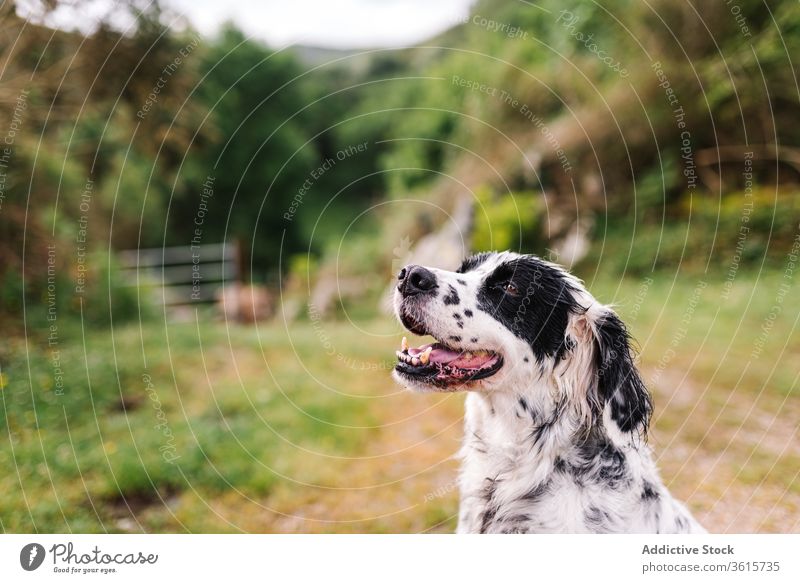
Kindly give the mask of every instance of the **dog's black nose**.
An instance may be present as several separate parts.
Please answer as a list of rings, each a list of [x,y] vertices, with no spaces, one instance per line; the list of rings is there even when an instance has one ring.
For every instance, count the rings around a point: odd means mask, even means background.
[[[437,287],[436,276],[430,271],[422,266],[414,265],[409,265],[402,269],[398,275],[398,289],[402,295],[406,297],[429,292]]]

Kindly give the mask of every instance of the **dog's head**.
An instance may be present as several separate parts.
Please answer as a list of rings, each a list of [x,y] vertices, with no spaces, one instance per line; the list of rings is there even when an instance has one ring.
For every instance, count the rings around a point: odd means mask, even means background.
[[[594,419],[606,409],[622,431],[629,431],[646,426],[650,410],[649,396],[634,365],[626,328],[613,311],[597,303],[578,280],[559,267],[534,256],[504,252],[479,254],[465,260],[456,273],[412,264],[400,270],[394,302],[396,314],[404,326],[414,334],[434,336],[436,342],[413,348],[403,341],[394,374],[400,383],[417,390],[458,391],[506,391],[531,397],[542,404],[565,403],[572,407],[586,420]],[[544,385],[552,388],[534,395],[527,394],[529,388]]]

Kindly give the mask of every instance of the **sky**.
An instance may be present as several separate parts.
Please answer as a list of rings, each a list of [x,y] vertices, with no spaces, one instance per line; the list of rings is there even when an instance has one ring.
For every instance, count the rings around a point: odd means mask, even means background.
[[[231,20],[249,36],[263,41],[274,47],[298,44],[335,48],[393,47],[415,44],[451,27],[465,17],[473,0],[162,0],[163,5],[182,15],[202,34],[213,36],[224,22]],[[115,0],[90,0],[89,6],[82,4],[79,12],[66,6],[57,9],[46,24],[67,29],[78,29],[88,33],[99,16],[105,14],[114,14]],[[34,10],[41,0],[19,0],[18,9],[23,13]],[[124,28],[127,23],[119,21],[120,28]]]
[[[299,44],[340,48],[386,47],[417,43],[454,25],[467,14],[471,0],[203,0],[166,0],[167,4],[186,15],[200,32],[211,34],[227,19],[231,19],[248,34],[276,46]]]

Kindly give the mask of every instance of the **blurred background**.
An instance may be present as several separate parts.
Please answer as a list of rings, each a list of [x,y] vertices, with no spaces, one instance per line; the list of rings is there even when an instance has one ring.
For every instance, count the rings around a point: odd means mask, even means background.
[[[650,439],[665,481],[711,532],[800,532],[800,395],[798,385],[800,297],[800,85],[794,60],[800,53],[800,5],[794,1],[679,1],[368,0],[276,2],[160,0],[6,0],[0,6],[0,331],[0,530],[17,532],[451,532],[457,519],[456,474],[464,395],[409,395],[389,379],[403,331],[385,308],[394,273],[411,261],[451,268],[473,250],[508,249],[535,253],[573,269],[598,299],[615,305],[637,339],[644,378],[654,394],[656,409]]]

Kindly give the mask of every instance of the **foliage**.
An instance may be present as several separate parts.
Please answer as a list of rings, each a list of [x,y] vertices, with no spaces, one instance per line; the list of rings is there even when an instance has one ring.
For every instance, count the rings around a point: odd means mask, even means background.
[[[544,191],[551,212],[577,220],[576,205],[585,221],[594,224],[594,251],[584,262],[583,269],[591,269],[606,238],[624,232],[617,245],[623,252],[613,267],[658,268],[682,259],[698,263],[718,221],[707,214],[737,206],[742,187],[743,152],[753,148],[767,153],[752,165],[753,183],[787,185],[783,197],[796,197],[797,171],[775,163],[775,158],[793,160],[800,134],[792,121],[800,112],[790,53],[800,51],[800,35],[795,34],[800,8],[796,2],[777,2],[770,14],[753,5],[737,6],[739,20],[725,4],[710,6],[696,2],[678,6],[665,0],[647,4],[622,0],[603,4],[545,1],[532,8],[528,3],[484,0],[476,4],[468,20],[422,46],[397,54],[398,60],[372,72],[382,81],[371,85],[361,103],[366,133],[390,137],[378,164],[387,172],[387,190],[396,198],[424,190],[447,195],[434,200],[438,205],[483,187],[495,192]],[[763,247],[757,235],[741,260],[747,266],[766,253],[779,257],[791,232],[783,232]],[[541,254],[548,243],[534,217],[521,216],[517,227]],[[727,232],[706,267],[724,271],[733,246]],[[715,201],[715,208],[704,206],[687,234],[685,199]],[[492,195],[497,214],[512,207],[511,195]],[[654,67],[662,69],[678,102],[671,104]],[[682,152],[682,130],[689,128],[691,173]],[[624,66],[625,74],[597,58],[600,49]],[[640,221],[634,246],[624,244],[635,216]],[[480,221],[474,239],[478,249],[488,246]],[[686,127],[678,127],[675,108],[682,107]],[[781,201],[768,207],[779,213],[792,202]],[[432,210],[430,220],[434,228],[443,220]],[[502,236],[501,245],[515,246],[514,237]],[[713,154],[718,148],[726,155],[718,165]],[[562,156],[570,161],[570,173],[562,171]],[[546,237],[561,237],[569,228],[548,233]],[[771,143],[783,144],[779,152],[770,153]],[[698,33],[698,14],[703,18],[704,31]],[[753,48],[744,39],[743,21]]]
[[[0,52],[9,66],[2,70],[4,100],[0,109],[0,127],[17,129],[5,136],[2,196],[0,200],[0,278],[22,294],[0,304],[0,321],[15,323],[14,306],[42,302],[50,277],[64,283],[59,301],[74,308],[79,298],[71,292],[79,255],[162,243],[163,239],[158,224],[165,214],[169,188],[182,153],[191,141],[190,128],[202,112],[194,101],[179,107],[194,79],[194,66],[189,53],[198,46],[198,38],[172,31],[162,20],[158,2],[142,7],[123,2],[117,16],[131,16],[134,24],[123,33],[105,21],[89,36],[53,30],[17,17],[14,2],[2,4],[0,16],[8,32],[0,42]],[[55,249],[57,274],[47,273],[50,250]],[[167,70],[182,53],[181,66]],[[44,11],[57,9],[57,3],[45,3]],[[155,95],[157,80],[169,76]],[[97,323],[109,318],[98,313]],[[98,288],[95,299],[103,298]],[[75,309],[63,309],[64,316]],[[121,312],[130,313],[130,305]]]
[[[470,191],[476,192],[475,248],[509,247],[540,251],[570,230],[576,207],[593,228],[594,245],[618,236],[622,244],[638,219],[635,252],[616,261],[639,270],[690,257],[697,258],[711,224],[723,223],[743,187],[740,165],[730,157],[716,164],[709,152],[751,145],[765,153],[753,165],[754,184],[795,184],[797,171],[777,172],[772,160],[794,153],[766,148],[765,143],[799,144],[797,96],[787,55],[800,50],[797,2],[777,1],[768,14],[752,5],[739,7],[751,34],[753,48],[742,42],[742,30],[726,5],[701,6],[707,33],[697,33],[698,2],[679,7],[666,0],[648,4],[619,0],[604,5],[548,0],[538,4],[480,0],[466,20],[422,46],[310,60],[308,49],[276,51],[247,37],[228,24],[214,40],[168,28],[169,14],[157,4],[144,9],[126,5],[136,16],[136,26],[124,35],[107,22],[86,37],[26,23],[6,4],[2,12],[9,28],[24,32],[16,44],[0,41],[9,68],[4,73],[2,120],[11,119],[16,96],[29,89],[24,128],[14,144],[0,215],[0,276],[30,300],[41,297],[47,246],[56,242],[64,258],[73,255],[78,221],[89,220],[89,247],[111,249],[187,244],[197,236],[196,220],[209,177],[214,178],[208,218],[201,226],[202,243],[238,239],[248,254],[249,277],[274,283],[292,255],[310,253],[319,269],[354,278],[387,265],[387,249],[405,236],[414,240],[441,225],[443,209]],[[657,60],[685,112],[699,178],[689,192],[675,114],[652,64]],[[765,242],[761,234],[752,236],[743,263],[782,251],[790,234],[785,226]],[[413,222],[378,208],[382,202],[427,197],[429,210],[415,210]],[[563,226],[544,233],[541,194]],[[80,209],[81,193],[92,182],[89,216]],[[724,270],[726,252],[711,253],[709,267]],[[597,58],[599,48],[625,68],[625,74]],[[690,196],[695,206],[690,229],[684,201]],[[168,70],[168,81],[151,101],[156,82]],[[4,306],[20,305],[21,299],[8,298]],[[341,155],[358,145],[358,153]]]
[[[793,189],[759,188],[750,193],[734,192],[717,199],[707,196],[685,195],[669,216],[661,223],[656,219],[641,221],[621,218],[610,221],[603,230],[595,233],[596,242],[590,254],[583,262],[582,270],[596,265],[599,270],[640,276],[649,274],[656,270],[663,270],[701,273],[709,271],[728,275],[742,269],[783,268],[798,234],[800,211],[800,193]]]
[[[473,235],[472,246],[475,251],[503,250],[508,249],[524,252],[531,252],[541,247],[542,237],[539,231],[541,222],[541,199],[535,192],[509,193],[493,193],[486,187],[475,192],[477,205]]]

